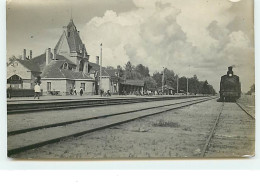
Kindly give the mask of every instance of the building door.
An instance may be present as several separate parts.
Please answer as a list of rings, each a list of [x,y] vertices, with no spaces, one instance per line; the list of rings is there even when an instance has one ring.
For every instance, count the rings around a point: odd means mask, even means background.
[[[81,83],[81,87],[85,92],[85,83]]]
[[[47,91],[51,91],[51,82],[47,82]]]

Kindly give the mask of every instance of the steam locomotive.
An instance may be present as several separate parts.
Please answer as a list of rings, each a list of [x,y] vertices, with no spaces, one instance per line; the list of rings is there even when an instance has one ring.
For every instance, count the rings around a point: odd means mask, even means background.
[[[235,75],[234,74],[232,70],[232,69],[231,65],[228,69],[227,74],[222,76],[221,78],[220,85],[220,92],[219,90],[220,96],[220,101],[231,102],[233,102],[240,98],[241,94],[241,84],[239,78],[239,76]]]

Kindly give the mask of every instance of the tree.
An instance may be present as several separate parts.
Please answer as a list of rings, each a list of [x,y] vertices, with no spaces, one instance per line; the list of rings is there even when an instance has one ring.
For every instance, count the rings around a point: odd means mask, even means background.
[[[157,87],[162,87],[162,73],[156,72],[154,72],[152,77],[155,81],[157,85]]]
[[[124,76],[124,72],[123,68],[119,65],[117,67],[118,76],[121,78]]]
[[[179,90],[181,91],[182,90],[184,92],[188,91],[187,90],[187,79],[184,75],[183,77],[179,78]]]
[[[164,85],[167,85],[174,88],[175,87],[177,87],[177,83],[176,78],[177,80],[177,74],[176,76],[173,70],[170,70],[166,68],[164,71]]]
[[[146,90],[148,90],[155,91],[157,87],[157,84],[155,80],[151,77],[148,77],[144,78],[144,86]]]
[[[132,71],[134,70],[134,66],[132,65],[130,61],[129,60],[125,66],[125,75],[126,79],[133,79],[133,75]]]
[[[202,90],[202,94],[209,94],[210,93],[209,90],[209,85],[207,81],[207,79],[203,84]]]
[[[255,92],[255,84],[253,84],[250,88],[250,89],[246,94],[246,95],[250,95]]]
[[[188,79],[189,87],[189,92],[194,94],[198,94],[200,92],[199,87],[200,89],[200,83],[196,75],[192,76],[194,77]]]
[[[149,77],[150,76],[149,72],[149,68],[142,65],[143,64],[139,64],[135,67],[135,71],[139,73],[140,75],[141,73],[141,76],[145,77]]]
[[[11,63],[12,62],[17,60],[18,59],[22,59],[22,56],[20,54],[17,58],[15,55],[11,55],[13,56],[9,57],[7,64]]]

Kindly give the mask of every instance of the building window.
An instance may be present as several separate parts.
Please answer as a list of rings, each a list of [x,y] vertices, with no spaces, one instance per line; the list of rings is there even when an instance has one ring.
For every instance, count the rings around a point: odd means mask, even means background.
[[[68,65],[67,63],[62,64],[64,65],[64,69],[67,69]]]
[[[51,91],[51,82],[47,82],[47,91]]]
[[[85,83],[81,83],[81,87],[85,92]]]
[[[81,60],[79,66],[79,71],[84,71],[84,62],[85,61]]]
[[[68,32],[68,37],[70,37],[70,32]]]

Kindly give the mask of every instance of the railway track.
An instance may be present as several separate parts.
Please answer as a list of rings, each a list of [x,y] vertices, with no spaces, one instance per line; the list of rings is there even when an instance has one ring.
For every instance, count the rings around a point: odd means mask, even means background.
[[[156,101],[182,99],[198,97],[201,97],[199,96],[164,96],[162,97],[158,96],[156,97],[145,97],[131,98],[127,97],[117,98],[108,98],[86,99],[87,98],[79,99],[70,99],[69,101],[64,99],[56,100],[43,100],[37,101],[39,100],[29,100],[24,102],[22,101],[16,101],[8,102],[7,107],[7,114],[12,114],[27,113],[43,111],[62,110],[91,107],[104,106],[113,105],[128,104],[146,102]]]
[[[51,125],[47,125],[39,127],[17,130],[14,132],[8,132],[8,156],[24,151],[64,140],[68,138],[80,136],[89,133],[108,128],[117,125],[125,123],[140,118],[157,114],[176,109],[178,109],[207,101],[216,98],[208,97],[204,97],[202,98],[197,98],[193,100],[184,101],[179,103],[173,103],[165,105],[146,108],[123,112],[107,115],[105,115],[67,122],[56,123]]]
[[[250,117],[255,120],[255,117],[252,115],[244,108],[243,107],[240,103],[236,102],[237,105]]]
[[[224,105],[224,101],[221,106],[220,111],[217,117],[211,130],[209,135],[203,148],[201,153],[200,157],[204,157],[207,150],[210,142],[213,136],[217,126],[219,122],[220,117],[222,113]]]
[[[205,157],[206,154],[209,149],[210,144],[214,135],[216,132],[217,127],[220,121],[220,118],[222,114],[224,106],[225,106],[225,102],[222,102],[222,104],[218,115],[212,128],[208,137],[204,146],[200,155],[200,157]],[[255,120],[255,117],[248,112],[248,111],[244,109],[242,105],[237,102],[236,101],[236,105],[252,119]],[[240,136],[239,137],[240,139]]]

